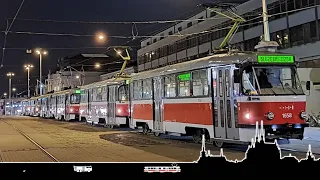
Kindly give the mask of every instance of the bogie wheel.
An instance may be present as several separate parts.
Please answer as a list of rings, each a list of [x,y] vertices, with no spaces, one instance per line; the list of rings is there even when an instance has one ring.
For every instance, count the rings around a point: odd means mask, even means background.
[[[154,134],[157,138],[158,137],[162,134],[159,132],[154,132]]]
[[[142,127],[142,133],[145,135],[147,135],[149,131],[149,128],[147,124],[144,124]]]
[[[224,146],[224,142],[220,141],[214,141],[214,146],[221,148]]]
[[[110,130],[111,129],[114,129],[116,127],[113,125],[109,125]]]
[[[196,130],[193,134],[192,136],[193,140],[195,143],[200,144],[202,141],[202,135],[201,130]]]

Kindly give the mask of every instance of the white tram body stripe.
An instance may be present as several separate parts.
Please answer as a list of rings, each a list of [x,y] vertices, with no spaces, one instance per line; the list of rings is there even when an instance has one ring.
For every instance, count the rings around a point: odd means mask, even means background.
[[[248,96],[243,96],[237,97],[238,102],[302,102],[306,101],[306,97],[305,95],[301,95],[293,96],[285,95],[287,96],[251,96],[251,98],[259,98],[259,100],[256,100],[254,99],[250,101],[248,100]]]

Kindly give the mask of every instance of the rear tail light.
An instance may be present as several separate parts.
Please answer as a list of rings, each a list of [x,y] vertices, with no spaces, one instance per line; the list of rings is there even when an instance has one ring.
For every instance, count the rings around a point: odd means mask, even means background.
[[[274,113],[270,112],[268,112],[266,116],[267,116],[268,120],[273,120],[274,118]]]

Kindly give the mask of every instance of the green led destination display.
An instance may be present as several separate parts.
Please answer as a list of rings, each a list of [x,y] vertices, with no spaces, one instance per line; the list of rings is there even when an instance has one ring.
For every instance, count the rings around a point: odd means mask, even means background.
[[[189,73],[184,73],[186,74],[182,74],[178,75],[178,79],[181,81],[189,81],[191,77],[191,74]]]
[[[75,92],[76,94],[80,94],[81,92],[81,90],[76,90]]]
[[[294,63],[294,56],[290,55],[258,55],[258,63]]]

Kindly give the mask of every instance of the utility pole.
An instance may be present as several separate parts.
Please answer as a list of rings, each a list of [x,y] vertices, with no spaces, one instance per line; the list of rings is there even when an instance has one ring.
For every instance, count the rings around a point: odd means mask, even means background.
[[[28,97],[30,97],[30,69],[33,68],[33,65],[28,64],[24,66],[27,71],[28,75],[27,79],[28,77]]]
[[[276,41],[270,41],[270,34],[269,27],[268,16],[268,12],[266,0],[262,0],[262,8],[263,22],[264,36],[263,40],[258,43],[259,44],[255,46],[255,49],[257,49],[257,51],[272,52],[276,52],[279,45]]]
[[[268,20],[268,11],[267,7],[266,0],[262,0],[262,6],[263,14],[262,12],[263,17],[264,33],[264,41],[268,42],[269,41],[270,41],[269,23]]]
[[[10,114],[12,114],[12,108],[13,110],[12,106],[12,102],[11,97],[12,99],[11,90],[12,92],[11,84],[11,80],[12,78],[15,74],[11,72],[10,72],[8,73],[7,74],[7,75],[9,79],[9,96],[10,110]]]

